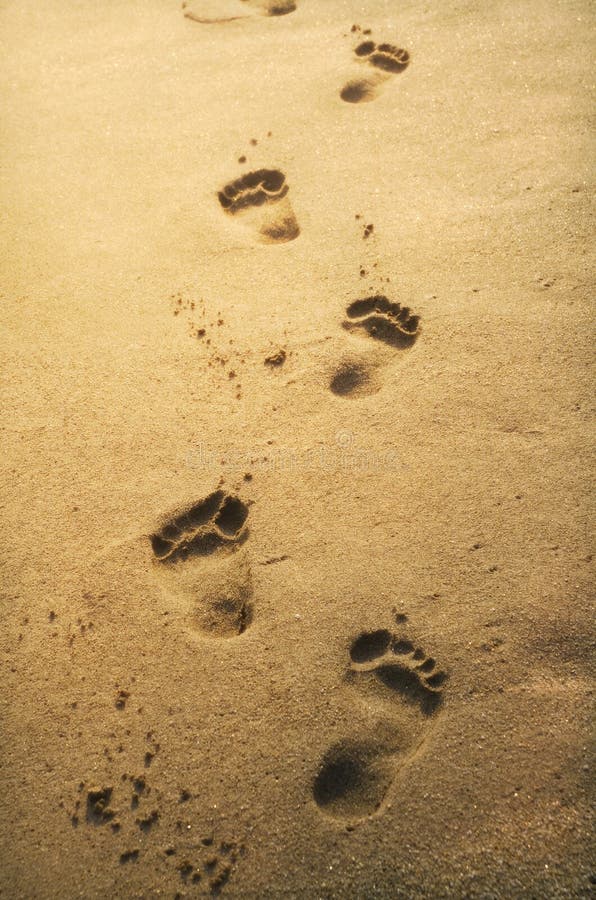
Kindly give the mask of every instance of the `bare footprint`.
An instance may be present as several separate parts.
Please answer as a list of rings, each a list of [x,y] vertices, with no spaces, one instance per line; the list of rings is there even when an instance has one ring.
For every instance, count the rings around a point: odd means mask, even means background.
[[[354,301],[347,308],[343,328],[353,334],[372,338],[378,342],[394,349],[402,350],[412,347],[420,332],[420,317],[412,313],[410,309],[381,295],[376,295]],[[352,352],[343,357],[330,373],[329,388],[336,396],[353,399],[378,392],[382,386],[380,371],[394,354],[389,355],[382,350],[378,352],[359,355]]]
[[[347,307],[347,317],[342,326],[352,332],[357,331],[364,332],[374,338],[395,347],[402,348],[412,346],[419,333],[420,317],[412,313],[408,307],[402,307],[399,303],[390,301],[384,295],[377,295],[355,301]]]
[[[296,0],[222,0],[186,0],[182,5],[184,16],[193,21],[205,24],[224,23],[257,15],[272,16],[283,16],[296,10]]]
[[[191,628],[209,636],[224,638],[241,634],[249,627],[253,618],[251,569],[246,554],[237,552],[248,536],[247,520],[249,508],[237,497],[218,490],[186,510],[169,519],[150,538],[153,556],[174,612],[179,612]]]
[[[370,39],[359,44],[355,50],[355,62],[360,66],[367,65],[367,72],[359,72],[349,79],[340,92],[341,99],[350,103],[370,102],[378,96],[380,86],[392,75],[404,71],[410,61],[410,54],[404,49],[385,43],[378,45]]]
[[[226,185],[218,193],[218,199],[222,208],[227,214],[244,218],[246,223],[257,232],[261,241],[268,243],[279,243],[291,241],[300,235],[300,229],[288,196],[289,189],[284,174],[276,169],[258,169],[242,176]]]
[[[329,817],[346,821],[358,821],[381,811],[389,790],[399,773],[426,741],[435,717],[443,701],[443,688],[448,675],[437,667],[435,660],[406,638],[398,637],[388,630],[383,630],[361,633],[352,643],[346,680],[367,702],[382,703],[385,711],[374,732],[353,735],[333,745],[324,756],[313,783],[313,797],[322,812]]]

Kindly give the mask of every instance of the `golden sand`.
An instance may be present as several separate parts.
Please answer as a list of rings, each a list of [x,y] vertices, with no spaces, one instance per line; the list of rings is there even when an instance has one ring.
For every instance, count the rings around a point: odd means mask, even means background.
[[[0,10],[4,161],[2,179],[4,423],[0,895],[9,898],[209,897],[278,898],[576,898],[590,891],[588,759],[590,702],[588,467],[590,459],[590,35],[595,9],[587,0],[437,0],[430,2],[327,0],[132,0],[4,0]]]

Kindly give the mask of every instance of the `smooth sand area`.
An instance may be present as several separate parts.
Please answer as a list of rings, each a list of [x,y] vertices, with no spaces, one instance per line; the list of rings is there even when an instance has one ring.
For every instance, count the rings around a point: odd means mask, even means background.
[[[3,478],[0,772],[0,896],[14,898],[365,898],[586,898],[590,890],[590,720],[592,716],[589,491],[591,416],[591,203],[594,5],[586,0],[295,0],[106,0],[4,0],[0,5],[0,61],[3,132],[2,198]]]

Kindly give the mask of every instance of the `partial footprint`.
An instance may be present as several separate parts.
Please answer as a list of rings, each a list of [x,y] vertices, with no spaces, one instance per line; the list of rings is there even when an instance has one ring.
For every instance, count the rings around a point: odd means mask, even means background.
[[[359,73],[350,78],[340,92],[341,98],[346,102],[352,103],[367,102],[374,100],[378,94],[379,88],[392,74],[403,72],[410,62],[410,56],[407,50],[385,43],[378,45],[370,39],[359,44],[355,50],[355,60],[358,65],[366,65],[369,69],[364,73]]]
[[[380,343],[401,350],[411,347],[415,342],[420,332],[420,317],[412,313],[410,309],[380,294],[355,301],[348,306],[346,312],[347,317],[342,324],[345,329],[352,333],[371,337]],[[353,352],[344,356],[331,372],[329,378],[329,389],[337,396],[353,399],[378,392],[382,388],[381,370],[395,354],[381,348],[380,352],[359,355]]]
[[[169,521],[157,532],[151,536],[151,543],[155,557],[161,562],[173,563],[194,555],[208,555],[219,549],[230,549],[247,538],[247,530],[245,524],[248,514],[248,507],[237,497],[228,495],[218,490]]]
[[[329,386],[331,391],[338,396],[352,398],[368,396],[378,392],[382,387],[377,368],[370,360],[353,355],[349,355],[343,358],[331,373]]]
[[[346,310],[348,319],[343,322],[343,327],[350,331],[363,331],[378,340],[396,347],[410,347],[418,337],[420,317],[411,313],[409,307],[402,307],[400,303],[389,301],[384,295],[378,295],[355,301]]]
[[[253,620],[251,566],[245,553],[235,553],[248,537],[247,519],[248,507],[239,498],[219,490],[168,521],[150,539],[155,561],[159,568],[165,590],[172,603],[172,611],[180,613],[191,628],[213,637],[231,637],[244,633]]]
[[[257,15],[272,16],[283,16],[296,10],[296,0],[186,0],[182,5],[184,16],[196,22],[204,24],[211,24],[228,22]]]
[[[226,213],[245,218],[246,223],[257,232],[261,241],[268,243],[279,243],[291,241],[299,235],[300,229],[288,196],[289,189],[283,173],[276,169],[259,169],[246,174],[227,184],[218,193],[219,203]]]
[[[321,811],[332,818],[354,821],[374,814],[381,810],[389,789],[403,767],[408,764],[428,737],[431,726],[443,700],[442,691],[448,675],[437,667],[436,662],[408,640],[383,629],[360,634],[352,643],[349,653],[350,658],[346,679],[366,702],[367,706],[382,705],[384,711],[373,730],[359,729],[361,733],[334,744],[324,756],[313,784],[313,796]]]

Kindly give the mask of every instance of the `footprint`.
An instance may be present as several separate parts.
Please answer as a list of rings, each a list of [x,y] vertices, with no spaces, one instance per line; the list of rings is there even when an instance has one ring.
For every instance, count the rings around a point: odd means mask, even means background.
[[[360,736],[352,736],[333,745],[324,756],[313,783],[313,797],[322,812],[329,817],[345,821],[356,821],[380,812],[391,786],[399,773],[412,759],[426,740],[443,701],[443,689],[448,675],[437,667],[435,660],[406,638],[398,637],[388,630],[361,633],[351,644],[346,681],[366,703],[368,708],[381,704],[385,711],[373,730],[368,726]]]
[[[354,301],[347,308],[343,328],[352,333],[371,337],[380,343],[377,353],[362,355],[351,353],[344,356],[329,374],[329,388],[336,396],[352,399],[370,395],[379,391],[382,386],[380,371],[390,358],[387,350],[383,351],[382,344],[401,350],[411,347],[415,342],[420,332],[420,317],[412,313],[410,309],[381,295],[377,295]]]
[[[356,398],[370,395],[378,392],[382,385],[378,376],[378,372],[374,365],[367,359],[361,358],[351,355],[343,359],[331,373],[329,386],[331,391],[338,396]]]
[[[288,196],[289,189],[284,174],[276,169],[259,169],[246,174],[227,184],[218,194],[219,203],[226,213],[235,216],[244,216],[248,224],[258,233],[261,241],[268,243],[279,243],[291,241],[300,235],[300,229]]]
[[[249,508],[237,497],[218,490],[180,514],[172,518],[150,537],[153,555],[173,611],[179,611],[190,628],[209,636],[223,638],[241,635],[251,624],[253,617],[251,568],[245,553],[238,552],[248,536],[247,520]]]
[[[414,343],[418,335],[420,318],[412,313],[408,307],[402,307],[399,303],[390,301],[384,295],[378,295],[355,301],[347,307],[347,313],[348,319],[344,321],[343,327],[350,331],[364,331],[372,337],[398,348],[409,347]]]
[[[272,16],[283,16],[296,10],[296,0],[228,0],[224,2],[220,0],[186,0],[182,5],[184,16],[193,21],[205,24],[222,23],[257,15]]]
[[[157,560],[166,563],[173,563],[197,555],[206,556],[220,549],[232,549],[247,538],[246,520],[248,516],[248,507],[237,497],[225,494],[222,490],[218,490],[184,512],[168,521],[160,530],[151,536],[152,549]]]
[[[359,44],[355,50],[356,61],[360,66],[364,64],[370,67],[365,74],[359,73],[345,84],[340,93],[342,100],[350,103],[369,102],[375,99],[378,94],[379,87],[393,74],[404,71],[410,61],[410,54],[405,50],[387,43],[378,45],[370,39]]]

